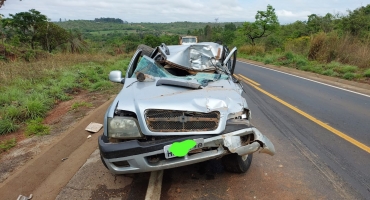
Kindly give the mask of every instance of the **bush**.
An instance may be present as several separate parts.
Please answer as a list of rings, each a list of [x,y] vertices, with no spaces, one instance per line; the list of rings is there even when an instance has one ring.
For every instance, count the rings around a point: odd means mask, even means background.
[[[355,75],[353,73],[349,72],[348,72],[344,74],[343,77],[344,79],[351,80],[355,78]]]
[[[342,66],[335,68],[336,71],[343,74],[348,73],[353,73],[357,71],[359,69],[355,66],[347,65],[343,66]]]
[[[18,130],[19,126],[16,124],[14,120],[8,119],[0,119],[0,135],[6,134],[12,132],[16,132],[14,131]]]
[[[41,118],[36,118],[36,119],[28,121],[27,124],[25,133],[27,137],[28,136],[36,135],[40,136],[49,134],[50,130],[51,129],[47,126],[42,124],[43,119]]]
[[[264,60],[264,64],[270,64],[274,61],[270,58],[265,58]]]
[[[307,65],[307,61],[302,59],[301,59],[297,61],[296,62],[296,66],[299,67],[306,66]]]
[[[45,103],[45,102],[39,99],[27,99],[24,103],[26,115],[26,117],[31,119],[35,119],[39,117],[43,117],[46,113],[48,111],[48,107]]]
[[[363,73],[364,77],[370,77],[370,69],[368,69]]]
[[[288,51],[294,52],[303,55],[307,55],[307,54],[309,50],[310,41],[310,37],[306,36],[302,36],[304,37],[301,37],[293,39],[289,39],[285,44],[285,50]]]
[[[250,45],[245,45],[241,47],[239,51],[240,51],[240,53],[248,55],[259,55],[264,54],[265,50],[263,46],[255,45],[256,46]]]
[[[285,58],[289,60],[293,60],[294,58],[294,54],[293,53],[289,51],[290,52],[286,52],[285,54]]]
[[[334,72],[333,69],[328,69],[324,71],[320,74],[324,75],[329,76],[334,76]]]
[[[15,105],[11,105],[11,106],[4,107],[3,111],[2,112],[2,116],[3,116],[8,119],[14,120],[18,120],[22,118],[22,113],[23,115],[22,108],[14,106]]]

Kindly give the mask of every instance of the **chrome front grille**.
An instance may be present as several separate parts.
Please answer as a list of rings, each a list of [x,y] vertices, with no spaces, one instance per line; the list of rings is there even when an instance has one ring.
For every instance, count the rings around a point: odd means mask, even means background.
[[[145,115],[146,123],[149,129],[154,132],[182,132],[205,131],[212,131],[217,129],[219,123],[220,117],[220,113],[217,111],[207,113],[197,112],[184,111],[172,110],[165,110],[151,109],[145,111]]]

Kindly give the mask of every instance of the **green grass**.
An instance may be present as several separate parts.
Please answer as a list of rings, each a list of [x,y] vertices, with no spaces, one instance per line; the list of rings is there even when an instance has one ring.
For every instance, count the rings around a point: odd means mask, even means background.
[[[4,118],[6,119],[0,119],[0,135],[2,135],[10,132],[14,132],[19,129],[19,125],[15,122],[15,120]]]
[[[44,117],[46,113],[49,109],[49,107],[44,99],[36,99],[29,98],[24,101],[25,110],[25,114],[28,119],[35,119],[40,117]]]
[[[25,133],[26,136],[31,136],[35,135],[39,136],[48,135],[50,132],[50,127],[42,124],[43,119],[41,118],[36,118],[36,119],[28,121],[26,124],[26,128]]]
[[[0,153],[7,151],[13,147],[16,146],[16,142],[17,143],[15,138],[14,138],[7,140],[0,143]]]
[[[89,91],[98,91],[107,90],[113,87],[113,86],[112,82],[106,80],[103,80],[99,81],[91,85],[89,89],[91,90]]]
[[[350,73],[355,73],[358,69],[358,67],[357,66],[346,65],[342,66],[339,66],[334,69],[339,73],[343,74]]]
[[[334,73],[333,69],[328,69],[324,71],[320,74],[324,75],[329,76],[334,76],[335,75],[335,71]]]
[[[351,73],[352,72],[348,72],[344,74],[343,77],[345,79],[349,80],[353,80],[355,78],[355,74]]]
[[[9,87],[4,91],[0,91],[0,106],[8,105],[12,103],[13,102],[15,102],[22,98],[24,95],[22,91],[23,90],[17,89],[19,88],[12,86],[14,87]]]
[[[112,89],[116,88],[108,79],[109,72],[113,70],[120,70],[124,73],[130,61],[130,58],[118,57],[111,57],[108,59],[101,59],[93,61],[89,59],[84,59],[87,61],[76,64],[55,68],[50,68],[46,64],[44,69],[39,69],[40,72],[38,76],[31,76],[27,73],[22,72],[23,68],[31,68],[37,65],[33,63],[22,63],[22,69],[20,75],[9,81],[3,82],[0,88],[0,134],[5,134],[13,132],[19,129],[27,121],[45,117],[47,113],[57,102],[69,100],[81,90],[98,91],[113,91]],[[90,58],[90,55],[80,55],[85,57]],[[29,135],[34,135],[32,130]],[[30,127],[36,126],[31,123]]]
[[[93,105],[94,104],[87,102],[83,102],[83,101],[81,102],[77,102],[73,103],[72,107],[71,105],[71,110],[75,110],[81,107],[92,107]]]
[[[370,69],[368,69],[364,71],[363,76],[366,77],[370,77]]]
[[[11,106],[3,107],[5,108],[1,111],[1,115],[5,117],[4,118],[12,120],[21,120],[23,117],[23,108],[19,106],[19,107],[14,106],[16,105],[9,105]]]
[[[328,76],[338,77],[349,80],[359,80],[365,77],[370,77],[370,69],[363,70],[356,66],[349,65],[338,63],[340,62],[333,61],[329,63],[320,63],[316,61],[310,61],[304,56],[296,54],[289,52],[282,53],[278,52],[270,52],[269,54],[263,55],[247,55],[242,53],[238,54],[239,57],[256,61],[262,62],[265,64],[271,64],[279,66],[284,66],[298,69],[303,71],[307,71]]]

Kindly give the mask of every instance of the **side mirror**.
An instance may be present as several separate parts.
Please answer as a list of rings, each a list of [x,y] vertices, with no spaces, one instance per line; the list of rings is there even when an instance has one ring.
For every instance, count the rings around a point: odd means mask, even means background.
[[[124,78],[122,78],[122,72],[118,70],[114,70],[116,71],[111,71],[109,75],[109,80],[116,83],[120,83],[124,84]]]

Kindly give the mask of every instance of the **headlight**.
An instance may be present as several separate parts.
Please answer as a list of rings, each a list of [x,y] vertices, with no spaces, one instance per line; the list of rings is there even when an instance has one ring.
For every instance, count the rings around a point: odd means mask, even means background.
[[[142,136],[138,126],[138,122],[136,119],[129,117],[121,117],[117,116],[113,118],[108,118],[108,136],[113,138],[124,139],[141,138]]]

